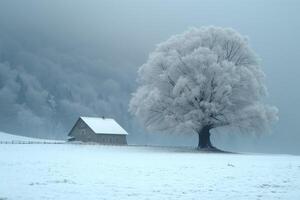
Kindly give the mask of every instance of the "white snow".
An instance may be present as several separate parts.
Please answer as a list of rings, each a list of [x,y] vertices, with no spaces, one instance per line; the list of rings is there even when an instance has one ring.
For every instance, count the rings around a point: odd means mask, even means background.
[[[54,142],[52,143],[59,142],[65,142],[61,140],[53,140],[37,138],[28,137],[16,135],[11,134],[2,132],[0,130],[0,143],[7,142],[11,143],[14,142],[29,142],[42,143],[46,142],[49,143]]]
[[[113,119],[109,118],[105,118],[87,117],[79,117],[97,134],[104,134],[102,133],[109,134],[116,134],[127,135],[128,133]]]
[[[299,199],[300,193],[300,157],[289,155],[264,155],[200,153],[190,149],[116,146],[87,145],[71,144],[29,144],[25,145],[3,144],[0,147],[0,199],[36,200],[47,199],[64,200],[68,199],[77,200],[87,199],[91,200],[112,199],[155,199],[159,200],[170,199],[212,199],[216,200],[233,199],[269,199]]]

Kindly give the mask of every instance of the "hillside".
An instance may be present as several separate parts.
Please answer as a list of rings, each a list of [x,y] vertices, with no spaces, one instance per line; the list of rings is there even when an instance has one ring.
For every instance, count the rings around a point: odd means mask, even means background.
[[[63,142],[65,141],[50,140],[46,139],[34,138],[22,136],[16,135],[11,134],[2,132],[0,130],[0,143],[22,143],[20,142],[27,143],[31,142],[34,143],[50,143]]]

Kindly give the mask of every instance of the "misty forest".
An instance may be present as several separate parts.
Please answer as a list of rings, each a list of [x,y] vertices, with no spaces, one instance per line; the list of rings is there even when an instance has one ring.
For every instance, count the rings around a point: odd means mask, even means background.
[[[300,95],[296,88],[299,84],[300,30],[299,15],[300,3],[296,0],[268,0],[224,1],[210,0],[164,1],[160,0],[88,1],[30,0],[26,1],[2,0],[0,6],[0,200],[53,199],[57,200],[74,199],[139,199],[221,199],[282,199],[298,199],[300,195],[300,136],[297,124],[300,117]]]

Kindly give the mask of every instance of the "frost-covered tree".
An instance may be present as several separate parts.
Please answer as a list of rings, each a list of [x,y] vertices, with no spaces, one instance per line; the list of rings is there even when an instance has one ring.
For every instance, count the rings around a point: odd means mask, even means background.
[[[159,45],[150,55],[147,62],[141,66],[138,72],[140,85],[131,100],[129,110],[143,122],[148,129],[163,131],[171,130],[175,131],[196,132],[199,136],[198,148],[214,148],[210,141],[210,130],[219,127],[237,127],[241,132],[252,133],[264,133],[272,121],[277,120],[277,108],[264,104],[261,99],[266,95],[266,88],[264,84],[264,74],[261,68],[256,55],[249,46],[247,39],[232,29],[215,27],[203,27],[198,29],[193,28],[179,35],[174,36]]]

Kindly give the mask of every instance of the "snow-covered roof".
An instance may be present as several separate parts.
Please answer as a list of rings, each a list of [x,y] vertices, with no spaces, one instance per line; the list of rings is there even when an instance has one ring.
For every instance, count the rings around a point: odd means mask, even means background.
[[[128,134],[114,119],[108,118],[87,117],[79,117],[97,134],[115,134],[126,135]]]

